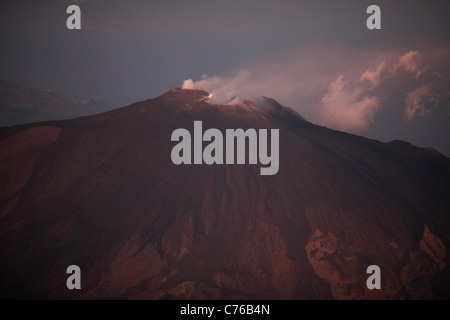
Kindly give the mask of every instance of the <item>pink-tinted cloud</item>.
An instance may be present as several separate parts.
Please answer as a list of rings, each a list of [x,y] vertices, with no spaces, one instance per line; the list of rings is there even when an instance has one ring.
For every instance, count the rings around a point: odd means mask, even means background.
[[[267,59],[253,63],[246,69],[242,69],[236,74],[228,77],[203,75],[200,80],[196,81],[189,79],[183,82],[183,89],[201,89],[213,94],[210,103],[222,104],[233,103],[244,100],[253,100],[263,95],[275,98],[282,104],[295,108],[302,115],[310,121],[336,129],[357,133],[366,130],[374,120],[374,114],[378,110],[381,99],[368,92],[380,84],[382,80],[388,73],[388,56],[383,56],[381,61],[370,53],[361,53],[349,52],[344,48],[325,48],[321,47],[301,50],[290,56],[281,56],[274,59]],[[349,55],[357,58],[348,59]]]
[[[369,128],[375,121],[375,116],[379,110],[400,107],[397,99],[405,99],[405,92],[411,91],[407,98],[405,115],[407,119],[426,114],[425,107],[427,102],[434,101],[429,92],[441,92],[447,89],[436,85],[443,82],[442,76],[449,73],[442,67],[448,56],[447,50],[435,57],[432,53],[437,52],[436,48],[432,50],[422,52],[414,51],[388,51],[384,52],[350,51],[342,47],[310,46],[291,55],[275,57],[255,62],[231,76],[204,76],[198,81],[188,80],[184,82],[183,88],[202,89],[213,94],[212,103],[223,104],[258,98],[263,95],[274,98],[282,104],[293,108],[309,121],[336,129],[356,133],[361,133]],[[423,83],[429,84],[422,88]],[[437,71],[441,78],[436,75]]]
[[[379,64],[375,70],[376,71],[369,70],[365,71],[360,77],[360,81],[368,83],[372,89],[376,87],[380,84],[381,80],[381,76],[384,71],[386,70],[387,66],[386,60],[382,60]]]
[[[397,63],[394,65],[393,70],[394,72],[400,69],[404,69],[406,71],[411,73],[416,80],[420,77],[423,72],[423,71],[419,66],[418,60],[419,58],[419,52],[417,51],[409,51],[400,57]]]
[[[334,128],[351,132],[356,133],[364,131],[374,120],[374,114],[379,106],[379,98],[375,97],[369,97],[362,94],[364,88],[358,87],[352,87],[349,83],[344,80],[344,76],[341,75],[329,86],[328,91],[321,99],[318,105],[323,123],[327,124]]]
[[[411,120],[417,116],[426,117],[424,116],[431,111],[425,107],[427,103],[435,102],[438,100],[438,96],[433,93],[430,87],[426,85],[423,85],[413,91],[408,93],[405,102],[406,107],[405,110],[405,116],[407,120]]]

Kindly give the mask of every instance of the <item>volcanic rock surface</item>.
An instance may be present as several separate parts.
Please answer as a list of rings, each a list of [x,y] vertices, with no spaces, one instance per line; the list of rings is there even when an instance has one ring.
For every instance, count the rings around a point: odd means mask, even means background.
[[[196,90],[173,89],[161,96],[106,113],[72,120],[47,122],[0,129],[0,297],[14,299],[95,299],[99,298],[136,299],[427,299],[450,297],[449,245],[450,237],[450,160],[438,153],[402,142],[383,143],[311,124],[290,110],[267,98],[259,105],[249,102],[231,105],[211,105],[205,98],[209,93]],[[203,129],[280,129],[280,171],[274,176],[260,176],[259,165],[174,165],[171,160],[171,133],[178,128],[192,129],[194,120],[203,120]],[[68,290],[66,268],[73,263],[81,268],[82,290]],[[381,290],[369,290],[366,286],[368,265],[378,265],[381,270]]]

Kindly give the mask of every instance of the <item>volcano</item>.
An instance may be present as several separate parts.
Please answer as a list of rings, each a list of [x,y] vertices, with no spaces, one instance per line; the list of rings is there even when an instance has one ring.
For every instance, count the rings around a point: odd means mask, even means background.
[[[208,92],[175,88],[160,96],[105,113],[71,120],[44,122],[0,129],[0,297],[4,299],[371,299],[437,299],[450,297],[449,243],[450,239],[450,160],[433,149],[423,149],[401,141],[384,143],[315,125],[270,98],[228,105],[208,104]],[[274,175],[260,175],[259,166],[248,164],[176,165],[171,160],[171,152],[176,142],[171,141],[171,133],[178,128],[192,128],[194,121],[201,120],[204,130],[215,128],[223,132],[229,129],[279,129],[279,171]],[[81,290],[69,290],[66,286],[68,265],[78,265],[81,270]],[[366,269],[371,265],[378,265],[381,271],[381,289],[368,290]]]

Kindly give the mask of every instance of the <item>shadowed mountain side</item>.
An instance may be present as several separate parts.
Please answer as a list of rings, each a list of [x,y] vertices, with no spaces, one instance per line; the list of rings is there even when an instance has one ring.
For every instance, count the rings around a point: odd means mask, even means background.
[[[0,176],[2,180],[0,198],[0,292],[1,298],[40,298],[257,299],[394,299],[449,298],[449,218],[450,160],[438,153],[397,142],[387,144],[313,125],[267,98],[277,108],[260,107],[250,102],[224,106],[207,104],[204,91],[173,89],[161,96],[102,114],[66,121],[58,121],[0,129]],[[178,128],[186,128],[192,132],[194,120],[203,120],[203,129],[259,128],[280,130],[280,163],[278,175],[260,176],[259,165],[174,165],[171,160],[171,133]],[[82,273],[82,291],[66,289],[66,267],[72,264],[80,266]],[[381,267],[382,290],[366,289],[366,268],[373,263]]]

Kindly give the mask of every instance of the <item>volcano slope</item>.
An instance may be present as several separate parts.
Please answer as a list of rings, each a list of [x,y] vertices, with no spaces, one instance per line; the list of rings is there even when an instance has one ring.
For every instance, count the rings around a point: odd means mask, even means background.
[[[72,120],[48,122],[0,129],[0,294],[2,299],[95,299],[99,298],[138,299],[428,299],[449,297],[450,189],[450,160],[433,150],[419,148],[403,142],[383,143],[314,125],[268,98],[258,105],[249,102],[225,106],[208,104],[206,91],[173,89],[161,96],[106,113]],[[280,168],[276,175],[261,176],[258,165],[176,165],[171,162],[172,132],[178,128],[192,129],[194,120],[203,120],[203,129],[280,129]],[[66,268],[73,263],[81,268],[81,290],[68,290]],[[381,270],[381,290],[368,290],[366,268],[377,264]]]

